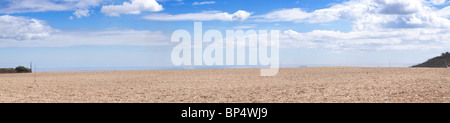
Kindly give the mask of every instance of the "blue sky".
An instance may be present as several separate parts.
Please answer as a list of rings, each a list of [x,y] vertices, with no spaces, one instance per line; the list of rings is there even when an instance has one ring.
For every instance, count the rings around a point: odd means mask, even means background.
[[[173,68],[170,55],[175,44],[170,42],[170,36],[175,30],[184,29],[193,32],[194,22],[203,22],[203,30],[216,29],[224,32],[228,29],[257,30],[280,30],[280,62],[282,66],[359,66],[382,67],[394,66],[403,67],[417,64],[448,50],[450,45],[450,12],[449,1],[444,0],[292,0],[154,0],[5,0],[0,3],[0,58],[0,67],[13,67],[19,65],[26,65],[31,61],[44,71],[49,70],[80,70],[71,68],[101,67],[108,68],[131,68],[136,67]]]

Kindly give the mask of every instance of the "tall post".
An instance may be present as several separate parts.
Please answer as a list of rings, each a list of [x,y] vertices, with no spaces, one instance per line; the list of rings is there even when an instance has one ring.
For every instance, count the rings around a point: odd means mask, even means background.
[[[31,73],[33,73],[32,61],[31,63],[30,61],[30,67],[29,68]]]

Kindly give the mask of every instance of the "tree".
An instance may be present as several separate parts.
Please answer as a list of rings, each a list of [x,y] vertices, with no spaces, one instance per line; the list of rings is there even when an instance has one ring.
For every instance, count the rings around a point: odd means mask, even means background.
[[[32,70],[23,66],[19,66],[14,69],[19,73],[30,73],[31,71]]]

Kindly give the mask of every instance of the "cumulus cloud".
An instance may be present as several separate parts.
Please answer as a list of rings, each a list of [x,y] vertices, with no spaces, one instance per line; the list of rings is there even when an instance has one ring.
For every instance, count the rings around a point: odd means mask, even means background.
[[[449,26],[448,20],[442,16],[447,14],[448,11],[437,12],[434,7],[427,5],[427,1],[419,0],[407,0],[409,1],[401,0],[351,0],[340,4],[336,4],[328,8],[316,10],[312,12],[308,12],[304,11],[299,8],[278,10],[264,15],[254,16],[255,20],[259,21],[276,22],[280,21],[318,23],[325,23],[340,20],[348,20],[354,22],[358,29],[364,28],[383,27],[401,28],[422,27],[432,26],[443,27]]]
[[[155,0],[131,0],[131,4],[130,2],[125,2],[121,5],[111,5],[103,6],[101,10],[102,13],[104,13],[109,16],[120,16],[120,14],[139,14],[143,11],[147,11],[151,12],[162,11],[163,9],[162,5],[158,4]]]
[[[446,18],[450,17],[450,6],[448,6],[440,10],[438,10],[436,14],[437,14],[437,16],[445,17]]]
[[[254,17],[257,21],[261,21],[276,22],[280,21],[297,22],[322,23],[329,22],[337,20],[350,19],[364,14],[367,12],[373,11],[368,4],[372,2],[369,0],[353,0],[339,4],[336,4],[328,8],[323,9],[319,9],[312,12],[307,12],[301,9],[302,8],[284,9],[279,10],[263,15],[259,15]]]
[[[300,33],[292,30],[284,31],[280,38],[281,45],[284,47],[307,48],[316,48],[336,50],[420,50],[439,49],[446,50],[450,45],[450,29],[412,29],[408,30],[389,30],[377,32],[369,31],[363,31],[345,32],[321,30],[315,30],[311,32],[304,33]]]
[[[89,10],[89,8],[94,7],[100,6],[101,4],[104,0],[64,0],[70,2],[75,5],[76,11],[72,14],[75,15],[77,18],[86,17],[90,16],[91,10]]]
[[[26,41],[18,41],[11,39],[0,39],[0,47],[61,47],[84,46],[170,46],[170,37],[159,31],[155,32],[150,31],[128,30],[104,30],[102,31],[72,31],[58,32],[46,38]]]
[[[446,0],[430,0],[431,3],[435,5],[442,5],[446,4]]]
[[[249,18],[251,14],[251,13],[241,10],[240,10],[232,14],[230,14],[226,12],[214,11],[207,11],[199,13],[195,13],[179,14],[175,15],[165,14],[154,14],[146,16],[144,18],[149,20],[164,21],[184,21],[188,20],[197,21],[211,21],[215,20],[226,21],[243,21]]]
[[[57,11],[62,11],[71,10],[74,8],[72,4],[70,4],[70,2],[61,1],[57,1],[61,3],[59,3],[49,0],[7,0],[2,3],[7,6],[0,8],[0,13],[9,13],[7,14],[15,13],[34,12]]]
[[[22,17],[19,17],[7,15],[2,15],[4,16],[0,16],[0,40],[4,39],[21,40],[26,40],[39,39],[51,36],[49,35],[56,30],[53,29],[44,22],[40,20],[34,19],[30,19]]]
[[[191,5],[201,5],[210,4],[214,4],[217,2],[213,1],[206,1],[202,2],[195,2]]]
[[[333,5],[328,8],[320,9],[309,12],[304,11],[299,8],[278,10],[264,15],[254,16],[254,20],[272,22],[284,21],[298,23],[326,23],[338,20],[350,21],[353,23],[351,32],[345,32],[322,30],[315,30],[311,32],[301,33],[291,30],[285,31],[281,37],[281,43],[286,47],[319,48],[338,50],[356,49],[361,50],[400,50],[431,49],[447,49],[450,45],[450,20],[448,20],[450,11],[450,7],[438,9],[432,5],[444,3],[446,1],[408,0],[351,0],[343,3]]]
[[[91,16],[90,15],[89,11],[90,12],[88,9],[87,9],[80,9],[76,10],[73,14],[78,18]]]
[[[6,0],[1,3],[6,5],[0,9],[0,13],[6,13],[10,14],[15,13],[36,12],[57,11],[66,11],[70,10],[83,9],[91,7],[99,6],[101,2],[105,1],[103,0]]]
[[[376,6],[380,7],[380,11],[379,12],[383,14],[388,14],[403,15],[415,13],[422,10],[420,9],[424,9],[422,2],[424,1],[418,0],[411,0],[407,1],[403,0],[375,0]]]
[[[89,8],[94,7],[100,6],[100,4],[105,0],[5,0],[2,4],[4,3],[4,7],[0,8],[0,13],[5,13],[9,14],[18,13],[38,12],[57,11],[76,11],[73,13],[77,18],[85,17],[89,16]]]
[[[63,1],[69,2],[75,5],[76,8],[86,8],[99,6],[106,0],[65,0]]]

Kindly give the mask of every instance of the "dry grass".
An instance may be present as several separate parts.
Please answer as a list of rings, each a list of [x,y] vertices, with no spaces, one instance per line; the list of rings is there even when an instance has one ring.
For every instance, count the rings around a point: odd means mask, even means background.
[[[189,102],[211,103],[216,102],[232,103],[239,102],[249,103],[258,102],[266,103],[317,102],[445,102],[450,103],[450,69],[404,68],[368,68],[346,67],[316,67],[312,68],[291,68],[281,69],[277,77],[259,77],[259,69],[196,70],[150,71],[92,72],[59,72],[37,73],[37,86],[34,82],[34,74],[0,74],[0,102],[149,102],[153,103],[170,102],[182,103]]]

